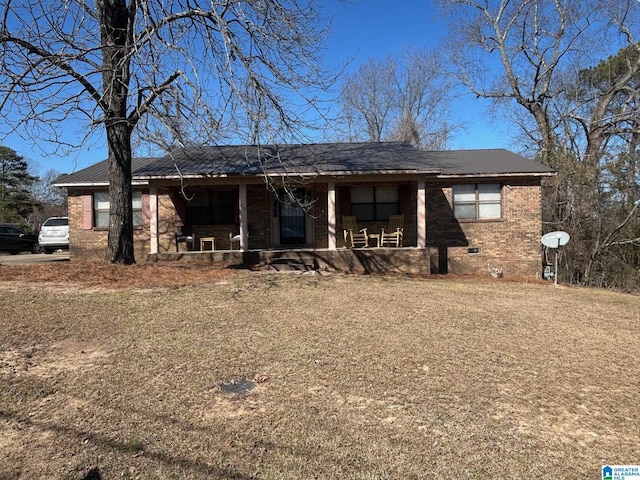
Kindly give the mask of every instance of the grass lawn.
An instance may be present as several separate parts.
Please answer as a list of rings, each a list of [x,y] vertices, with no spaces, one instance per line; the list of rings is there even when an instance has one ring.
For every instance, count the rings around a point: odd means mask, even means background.
[[[601,290],[467,278],[414,278],[369,276],[266,274],[151,266],[122,267],[66,264],[0,268],[0,479],[468,479],[599,479],[602,464],[640,464],[640,297]],[[228,393],[246,381],[256,386],[245,394]]]

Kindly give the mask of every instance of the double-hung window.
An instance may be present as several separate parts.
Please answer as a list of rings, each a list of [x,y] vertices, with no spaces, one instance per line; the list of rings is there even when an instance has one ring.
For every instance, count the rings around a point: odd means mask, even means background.
[[[502,206],[501,185],[496,183],[487,183],[485,184],[462,184],[453,186],[453,193],[454,215],[456,219],[500,219],[502,216]]]
[[[359,186],[351,188],[351,214],[356,216],[359,221],[387,221],[390,215],[399,214],[399,194],[397,186]]]
[[[103,192],[95,192],[93,196],[93,211],[94,227],[109,227],[109,212],[110,208],[109,197],[109,193],[105,191]],[[132,191],[133,222],[134,226],[139,226],[143,225],[142,203],[142,193],[139,191]]]

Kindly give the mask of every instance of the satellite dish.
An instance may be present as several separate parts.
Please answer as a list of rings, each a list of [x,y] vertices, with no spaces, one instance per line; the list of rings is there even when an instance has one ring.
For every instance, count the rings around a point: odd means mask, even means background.
[[[567,244],[570,238],[569,234],[563,231],[555,231],[546,234],[542,236],[541,240],[542,244],[549,248],[558,248]]]
[[[546,234],[542,236],[541,241],[543,245],[549,248],[554,249],[559,249],[559,247],[567,244],[570,238],[569,234],[563,231],[555,231]],[[554,279],[554,284],[557,285],[558,279],[558,253],[556,250],[555,255],[555,267],[554,271],[551,275]]]

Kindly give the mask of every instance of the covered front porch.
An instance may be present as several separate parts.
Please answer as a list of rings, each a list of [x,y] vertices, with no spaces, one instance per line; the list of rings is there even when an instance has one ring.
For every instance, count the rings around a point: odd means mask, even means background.
[[[402,248],[355,248],[321,249],[294,249],[226,250],[151,253],[146,260],[150,263],[175,263],[189,265],[204,265],[222,268],[237,268],[272,271],[331,272],[362,274],[407,274],[426,275],[431,273],[432,251],[428,248],[406,247]]]
[[[365,177],[356,183],[343,180],[339,182],[317,180],[296,189],[294,193],[302,193],[309,201],[309,208],[292,205],[287,197],[273,193],[262,184],[249,182],[232,184],[228,180],[208,181],[195,192],[228,198],[224,208],[217,208],[227,216],[210,214],[214,209],[212,201],[204,207],[187,205],[181,189],[170,183],[154,183],[149,186],[148,203],[149,221],[148,254],[155,255],[208,250],[237,249],[244,252],[259,250],[306,250],[310,251],[341,250],[346,244],[344,217],[350,215],[358,219],[358,229],[368,226],[372,247],[381,246],[380,231],[387,228],[391,214],[401,214],[404,224],[404,239],[399,245],[421,249],[426,249],[426,191],[424,178],[420,176],[404,176],[383,182],[379,177]],[[378,198],[370,203],[357,203],[353,190],[392,194],[391,200],[384,203]],[[178,245],[178,237],[191,242]]]

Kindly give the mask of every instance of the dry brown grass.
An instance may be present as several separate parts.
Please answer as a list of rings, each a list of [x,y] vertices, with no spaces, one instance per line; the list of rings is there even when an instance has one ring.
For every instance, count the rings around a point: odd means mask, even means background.
[[[637,463],[640,458],[640,358],[640,297],[604,291],[473,279],[420,279],[346,276],[278,275],[148,266],[116,267],[94,265],[91,280],[69,265],[0,268],[0,315],[4,321],[0,338],[0,478],[103,479],[121,478],[266,479],[556,478],[571,479],[599,478],[601,464]],[[235,379],[254,379],[258,386],[246,395],[227,394],[218,387]]]
[[[84,261],[69,263],[46,263],[35,265],[0,265],[0,279],[7,281],[19,282],[57,284],[62,285],[77,284],[80,288],[92,287],[113,289],[138,288],[176,287],[206,283],[226,278],[232,275],[232,271],[210,268],[185,267],[148,264],[136,264],[127,266],[113,265],[95,261]]]

